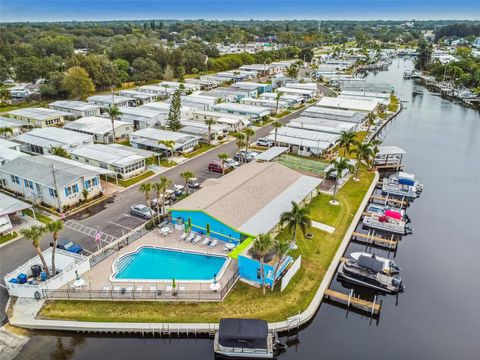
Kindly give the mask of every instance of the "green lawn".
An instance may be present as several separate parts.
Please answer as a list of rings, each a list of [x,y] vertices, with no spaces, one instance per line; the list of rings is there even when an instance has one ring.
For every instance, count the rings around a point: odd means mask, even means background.
[[[6,235],[0,236],[0,244],[5,243],[17,237],[19,235],[15,232],[10,233],[12,234],[8,234]]]
[[[208,144],[203,144],[203,143],[198,146],[200,147],[196,149],[190,153],[186,154],[182,155],[187,158],[191,158],[198,155],[203,153],[215,147],[214,145]]]
[[[314,233],[314,239],[308,240],[299,235],[297,240],[299,248],[293,255],[302,255],[302,266],[283,293],[279,293],[278,289],[263,296],[262,290],[239,282],[223,302],[186,303],[150,302],[66,301],[47,301],[39,314],[40,318],[77,320],[82,321],[161,322],[217,322],[224,317],[236,317],[259,318],[269,321],[280,321],[305,310],[311,301],[343,238],[374,176],[362,168],[360,182],[349,181],[338,193],[339,206],[333,206],[328,203],[332,196],[321,194],[309,205],[312,219],[335,227],[336,231],[332,235],[313,228],[308,231]],[[286,230],[277,236],[281,237],[290,237]]]
[[[35,214],[36,220],[37,220],[45,224],[46,224],[52,221],[52,219],[51,218],[36,211],[35,210]],[[29,216],[33,218],[33,213],[31,209],[27,209],[22,211],[23,214]]]
[[[132,185],[138,183],[138,182],[150,177],[155,174],[153,171],[149,170],[140,175],[129,179],[124,180],[120,179],[118,181],[118,185],[123,187],[127,187]],[[116,184],[116,180],[113,178],[108,177],[108,182],[110,182],[114,184]]]

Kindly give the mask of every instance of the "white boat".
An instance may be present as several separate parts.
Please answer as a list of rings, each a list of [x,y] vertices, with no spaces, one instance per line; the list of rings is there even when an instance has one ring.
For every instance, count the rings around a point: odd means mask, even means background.
[[[411,200],[417,199],[419,193],[417,190],[416,186],[406,185],[402,184],[395,180],[388,178],[384,178],[382,185],[382,193],[390,196],[394,196]]]
[[[386,205],[374,203],[370,203],[367,207],[365,211],[367,213],[373,213],[381,215],[385,215],[385,211],[390,210],[388,211],[397,212],[402,217],[400,218],[408,221],[408,217],[404,209],[399,208],[395,206]]]
[[[397,173],[390,176],[389,179],[395,181],[400,184],[404,185],[415,186],[417,190],[417,192],[421,192],[423,189],[423,184],[421,184],[415,179],[415,175],[414,174],[401,171]]]
[[[371,228],[391,233],[404,235],[412,232],[406,221],[400,219],[396,219],[388,216],[376,214],[372,214],[368,216],[364,216],[363,221],[363,225],[368,228]]]
[[[360,256],[364,256],[374,258],[382,262],[383,264],[383,272],[388,275],[394,274],[398,274],[400,271],[400,269],[393,260],[377,256],[374,254],[372,254],[364,252],[355,252],[350,254],[350,257],[358,261],[360,257]]]

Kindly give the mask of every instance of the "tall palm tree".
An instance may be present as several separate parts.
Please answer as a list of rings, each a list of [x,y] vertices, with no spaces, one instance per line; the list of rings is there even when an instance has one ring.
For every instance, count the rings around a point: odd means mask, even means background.
[[[160,197],[162,198],[161,207],[161,212],[164,216],[166,213],[165,209],[166,197],[166,190],[168,190],[172,184],[172,181],[168,178],[164,176],[161,176],[158,182],[152,184],[152,190],[156,192],[156,210],[160,217],[160,207],[159,209],[160,203]]]
[[[339,158],[341,159],[335,159],[331,161],[332,168],[325,173],[329,176],[335,173],[336,174],[334,188],[333,198],[331,202],[332,205],[337,205],[338,203],[336,199],[337,188],[339,180],[343,177],[344,173],[346,170],[350,170],[350,172],[353,168],[348,159],[344,158]]]
[[[258,256],[260,260],[261,270],[261,276],[263,293],[265,296],[265,282],[264,265],[265,257],[269,254],[272,249],[273,245],[273,241],[270,234],[259,234],[255,240],[253,244],[252,251]]]
[[[367,126],[368,124],[367,131],[367,135],[369,132],[371,127],[375,122],[376,117],[375,117],[374,113],[370,112],[367,116]]]
[[[208,143],[210,146],[211,142],[211,127],[216,124],[216,121],[213,119],[207,119],[204,121],[208,128]]]
[[[273,286],[271,287],[271,291],[273,291],[275,284],[277,276],[277,273],[282,262],[285,256],[290,248],[290,246],[287,241],[281,240],[275,240],[273,247],[274,252],[278,259],[277,263],[275,265],[273,276]]]
[[[367,143],[357,142],[356,146],[357,147],[351,151],[356,154],[356,168],[354,180],[358,180],[358,176],[361,163],[362,160],[367,162],[369,165],[373,154],[373,151],[371,143]]]
[[[45,230],[43,226],[35,225],[29,228],[25,228],[20,230],[21,235],[28,239],[32,241],[32,244],[43,265],[43,267],[48,277],[50,277],[50,273],[49,269],[42,252],[40,248],[40,240]]]
[[[13,135],[13,129],[9,127],[0,127],[0,134],[3,134],[5,139],[7,138],[7,134]]]
[[[139,188],[138,191],[144,194],[146,202],[147,202],[147,206],[151,209],[151,200],[152,184],[150,183],[142,183]],[[152,211],[150,215],[153,217],[153,214]]]
[[[342,131],[340,135],[340,138],[336,141],[339,146],[344,148],[343,156],[346,157],[346,156],[350,151],[351,146],[355,143],[356,135],[353,131]]]
[[[379,147],[383,142],[384,141],[377,139],[373,139],[375,140],[371,140],[370,143],[372,146],[373,147],[372,152],[373,152],[372,156],[372,160],[374,159],[379,152],[380,151]],[[371,162],[370,165],[371,167]]]
[[[56,221],[52,221],[48,223],[44,226],[45,230],[51,233],[52,233],[53,242],[52,255],[52,263],[51,261],[52,269],[52,273],[54,277],[56,273],[55,258],[55,257],[58,240],[59,233],[63,230],[64,226],[64,225],[62,220],[58,220]]]
[[[296,238],[297,228],[300,228],[301,232],[305,236],[307,230],[311,225],[311,220],[309,215],[309,211],[306,207],[302,208],[296,203],[292,200],[292,208],[290,211],[284,212],[280,215],[280,222],[282,226],[286,224],[289,230],[292,235],[291,245],[296,244]]]
[[[112,104],[112,106],[107,109],[109,110],[106,111],[110,117],[112,126],[112,130],[113,142],[114,144],[116,139],[115,132],[115,119],[119,116],[121,115],[121,111],[119,109],[116,105]]]
[[[65,149],[61,146],[52,146],[51,149],[51,154],[57,156],[69,159],[71,158],[70,155],[66,149]]]
[[[276,121],[272,123],[272,127],[274,128],[274,140],[275,146],[278,146],[277,141],[277,137],[278,129],[282,127],[283,126],[282,122],[278,121]]]
[[[179,175],[184,179],[185,183],[185,185],[187,193],[188,195],[189,191],[188,181],[194,178],[195,178],[195,173],[191,171],[187,170],[183,172]]]
[[[255,134],[255,130],[249,127],[248,127],[244,129],[245,137],[245,147],[247,151],[248,149],[250,144],[250,140]]]
[[[236,139],[236,144],[238,148],[238,152],[239,151],[245,146],[245,134],[241,132],[239,132],[234,135],[237,140]]]
[[[284,94],[284,92],[280,91],[279,90],[276,94],[276,109],[275,114],[278,114],[279,104],[279,102],[281,98]]]
[[[176,143],[175,140],[160,140],[159,139],[158,144],[163,145],[168,149],[172,150],[171,151],[171,157],[173,158],[175,143]]]
[[[226,173],[225,172],[225,161],[229,158],[229,154],[227,153],[221,153],[217,155],[220,160],[222,164],[222,174]]]

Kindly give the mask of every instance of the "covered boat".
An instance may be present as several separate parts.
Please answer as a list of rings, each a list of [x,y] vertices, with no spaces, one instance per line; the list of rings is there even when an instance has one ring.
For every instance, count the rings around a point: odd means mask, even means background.
[[[419,195],[419,191],[417,191],[417,186],[404,184],[399,183],[397,179],[388,178],[384,178],[382,185],[382,193],[388,195],[407,199],[412,200],[416,199]]]
[[[388,275],[396,274],[400,274],[400,269],[393,260],[377,256],[374,254],[367,253],[363,252],[355,252],[350,254],[350,255],[353,259],[358,261],[361,256],[368,257],[370,257],[377,260],[382,262],[383,264],[382,272]]]
[[[372,213],[370,216],[364,216],[362,222],[365,227],[379,230],[392,233],[397,234],[403,235],[411,233],[411,229],[410,225],[404,220],[384,215]]]
[[[417,192],[420,193],[423,189],[423,184],[421,184],[415,179],[415,175],[414,174],[401,171],[397,173],[390,176],[389,179],[390,179],[397,182],[402,185],[414,186],[415,187]]]
[[[214,343],[214,350],[216,354],[226,357],[239,358],[260,358],[265,359],[274,357],[275,343],[273,334],[269,332],[267,322],[263,320],[253,319],[246,319],[226,318],[220,320],[219,329],[215,334]]]

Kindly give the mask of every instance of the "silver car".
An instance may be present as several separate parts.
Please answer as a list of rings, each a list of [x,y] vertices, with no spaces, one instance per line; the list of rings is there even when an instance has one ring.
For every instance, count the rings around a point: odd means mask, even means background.
[[[156,214],[154,210],[153,210],[147,206],[142,204],[138,204],[130,207],[130,211],[131,215],[133,215],[146,219],[151,219]]]

